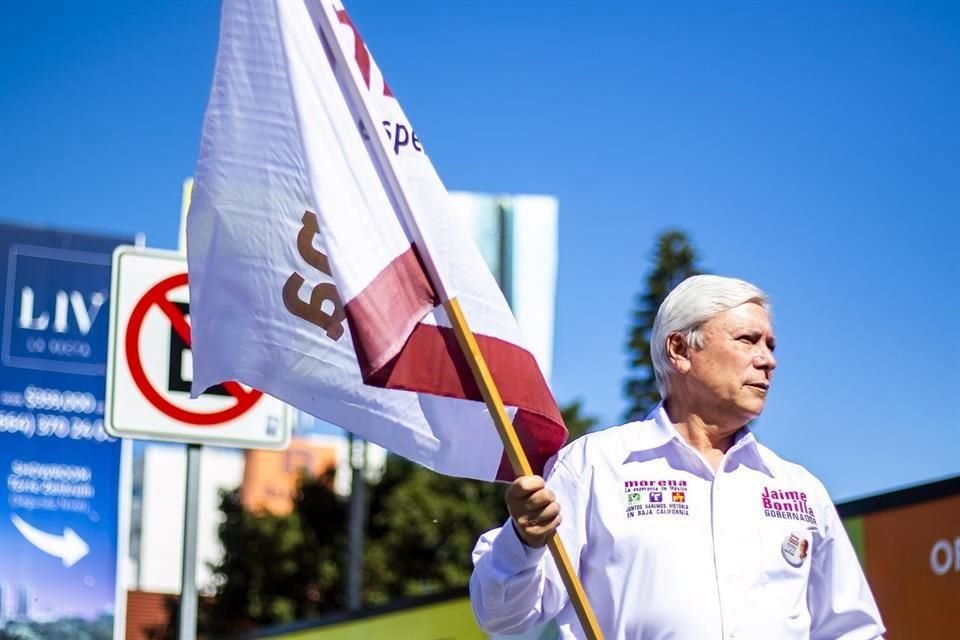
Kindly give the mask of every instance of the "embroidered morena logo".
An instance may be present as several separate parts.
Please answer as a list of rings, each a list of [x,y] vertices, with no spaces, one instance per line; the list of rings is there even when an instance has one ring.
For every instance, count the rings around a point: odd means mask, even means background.
[[[687,485],[686,480],[664,480],[629,480],[624,482],[624,491],[627,503],[625,512],[626,518],[633,518],[652,515],[689,515],[689,507],[686,503]],[[671,496],[668,501],[665,496]]]
[[[678,488],[686,488],[688,483],[684,480],[626,480],[624,484],[625,493],[641,492],[648,491]]]
[[[764,511],[764,515],[768,517],[801,521],[815,525],[817,524],[813,508],[808,503],[807,495],[804,491],[777,489],[764,486],[761,498]]]

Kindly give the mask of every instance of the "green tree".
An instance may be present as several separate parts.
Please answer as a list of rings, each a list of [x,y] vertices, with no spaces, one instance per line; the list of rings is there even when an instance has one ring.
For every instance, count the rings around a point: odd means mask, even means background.
[[[456,478],[438,474],[396,456],[391,456],[383,482],[372,490],[371,513],[364,567],[364,600],[367,605],[379,605],[399,597],[437,593],[468,584],[472,569],[471,552],[478,536],[484,531],[500,524],[507,518],[503,497],[504,485]]]
[[[332,490],[334,476],[332,471],[319,478],[302,477],[291,513],[286,514],[252,513],[243,509],[239,490],[222,493],[220,507],[224,520],[218,530],[224,553],[221,562],[211,567],[220,581],[214,597],[200,600],[198,610],[198,636],[208,638],[231,636],[264,626],[297,620],[344,609],[345,603],[343,581],[346,547],[346,501]],[[158,640],[174,640],[177,636],[177,601],[172,597],[166,605],[171,621],[165,627],[151,630],[151,638]]]
[[[645,288],[637,297],[627,344],[630,373],[626,379],[624,389],[628,404],[624,417],[628,420],[642,419],[661,400],[656,386],[650,351],[650,340],[653,323],[660,305],[671,290],[685,278],[701,273],[696,252],[685,232],[677,230],[667,230],[658,237],[654,254],[653,267],[647,278]]]

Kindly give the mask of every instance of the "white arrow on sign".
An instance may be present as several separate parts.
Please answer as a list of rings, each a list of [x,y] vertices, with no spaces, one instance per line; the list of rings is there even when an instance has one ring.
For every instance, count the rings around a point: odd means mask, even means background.
[[[69,527],[65,527],[62,536],[45,532],[31,526],[15,514],[11,514],[11,519],[14,525],[18,530],[29,542],[42,551],[50,555],[61,558],[65,567],[71,567],[89,553],[89,545]]]

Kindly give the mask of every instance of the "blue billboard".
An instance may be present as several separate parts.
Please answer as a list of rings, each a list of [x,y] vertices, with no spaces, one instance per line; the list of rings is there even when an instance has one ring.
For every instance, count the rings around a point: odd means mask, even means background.
[[[110,640],[122,633],[125,593],[118,580],[118,567],[126,548],[127,521],[119,504],[128,499],[127,446],[106,434],[103,423],[108,328],[111,257],[114,247],[129,241],[123,239],[61,232],[0,224],[0,303],[3,307],[0,335],[0,597],[0,638],[82,638]]]

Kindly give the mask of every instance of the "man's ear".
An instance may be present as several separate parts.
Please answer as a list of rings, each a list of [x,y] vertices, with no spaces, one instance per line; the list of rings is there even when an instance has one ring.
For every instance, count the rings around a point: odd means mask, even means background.
[[[689,356],[690,349],[683,336],[679,332],[674,332],[667,337],[666,346],[666,355],[676,371],[682,374],[689,371],[691,364]]]

